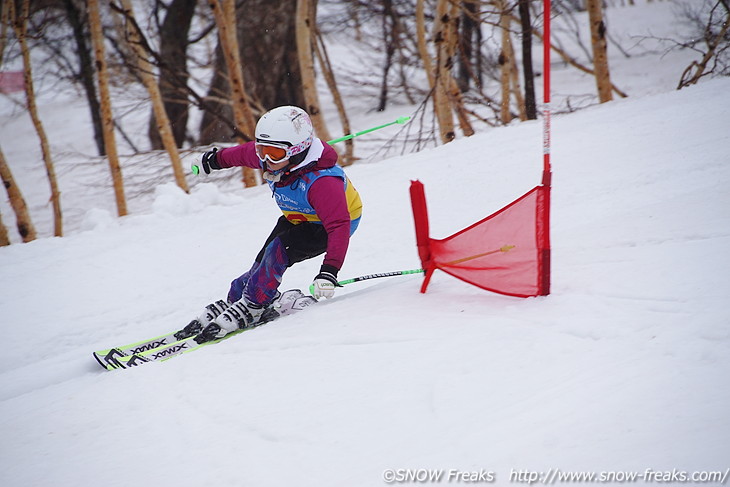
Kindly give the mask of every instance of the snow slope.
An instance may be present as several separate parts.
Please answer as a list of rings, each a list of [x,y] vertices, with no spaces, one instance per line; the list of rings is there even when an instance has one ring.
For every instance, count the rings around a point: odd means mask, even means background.
[[[417,293],[421,277],[413,276],[349,285],[334,299],[221,344],[167,362],[109,374],[99,369],[90,351],[164,332],[186,322],[203,304],[224,294],[229,280],[247,267],[278,214],[266,188],[225,192],[205,183],[186,196],[170,184],[159,187],[150,212],[116,220],[90,208],[85,232],[0,249],[0,304],[4,342],[0,380],[0,484],[5,486],[157,483],[190,486],[381,486],[385,469],[451,469],[494,472],[497,485],[508,484],[513,470],[723,470],[728,469],[730,340],[729,271],[730,218],[727,114],[730,110],[730,79],[706,82],[690,89],[617,102],[554,118],[553,295],[525,300],[489,294],[438,273],[426,295]],[[420,179],[426,187],[434,237],[446,236],[508,203],[540,180],[540,123],[523,123],[415,154],[353,167],[348,172],[363,196],[365,212],[341,276],[418,267],[407,192],[409,180]],[[285,277],[284,287],[307,286],[319,261],[294,266]]]
[[[190,196],[171,185],[167,159],[154,153],[122,158],[132,216],[116,219],[105,160],[94,157],[84,105],[66,94],[41,90],[41,116],[49,131],[63,195],[66,237],[52,239],[51,211],[36,137],[26,115],[4,98],[0,102],[0,144],[27,199],[42,239],[20,245],[4,198],[0,205],[15,244],[0,249],[0,320],[4,347],[0,362],[0,485],[10,487],[151,484],[189,486],[383,486],[387,468],[494,473],[495,485],[509,485],[518,472],[577,472],[720,471],[727,476],[730,429],[730,311],[727,306],[730,232],[729,79],[719,79],[674,93],[679,74],[697,54],[685,51],[664,52],[659,38],[672,38],[682,26],[672,19],[677,2],[637,2],[637,6],[607,10],[610,31],[633,56],[627,59],[610,45],[612,79],[631,97],[553,118],[553,294],[526,300],[487,293],[437,272],[425,296],[418,293],[422,277],[408,276],[348,285],[332,300],[222,343],[160,364],[107,374],[92,359],[91,351],[163,333],[186,323],[205,304],[224,295],[229,281],[247,268],[279,214],[265,186],[248,190],[220,175],[197,181]],[[421,153],[380,160],[372,157],[347,170],[365,202],[365,212],[340,277],[418,267],[408,192],[409,181],[418,178],[426,185],[433,237],[442,238],[488,215],[532,188],[541,177],[541,123],[527,122],[493,130]],[[592,79],[554,62],[555,108],[587,106],[595,97]],[[386,113],[366,113],[372,101],[347,93],[356,130],[387,122],[407,113],[395,105]],[[283,288],[306,287],[320,266],[319,258],[288,270]],[[148,110],[128,113],[124,125],[136,138],[145,133]],[[364,156],[375,151],[392,133],[384,131],[359,142]],[[332,46],[336,64],[355,57]],[[185,165],[199,159],[198,150],[183,154]]]

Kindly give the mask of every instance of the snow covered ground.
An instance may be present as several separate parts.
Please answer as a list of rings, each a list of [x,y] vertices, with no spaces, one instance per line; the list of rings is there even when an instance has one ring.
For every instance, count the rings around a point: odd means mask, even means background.
[[[412,276],[348,285],[334,299],[212,347],[165,362],[119,372],[102,372],[90,352],[166,332],[187,322],[207,302],[225,295],[228,281],[246,269],[279,214],[266,187],[244,190],[215,180],[198,184],[189,196],[167,182],[138,199],[133,215],[116,220],[108,188],[96,189],[105,163],[62,149],[61,164],[71,222],[66,238],[49,238],[48,203],[32,205],[45,238],[0,249],[0,312],[4,345],[0,360],[0,486],[54,486],[150,484],[192,486],[383,486],[392,469],[397,480],[422,468],[442,473],[445,484],[450,470],[482,473],[499,486],[527,479],[530,472],[577,472],[718,471],[726,475],[730,466],[730,309],[730,240],[729,79],[710,80],[679,92],[670,90],[687,57],[668,68],[659,57],[636,96],[553,118],[553,288],[550,297],[521,299],[489,294],[437,272],[426,295],[417,293],[422,277]],[[340,277],[418,267],[408,192],[410,179],[425,183],[433,237],[442,238],[502,207],[541,180],[541,123],[531,121],[493,130],[442,147],[349,168],[348,173],[361,194],[366,208]],[[26,151],[40,167],[31,128],[2,111],[0,142],[12,168]],[[69,123],[69,115],[83,112],[44,104],[51,138],[88,148],[86,122]],[[28,200],[40,201],[46,185],[42,171],[15,171]],[[288,270],[283,288],[307,287],[320,264],[319,258]],[[634,70],[616,58],[617,70]],[[10,214],[1,207],[11,233]]]

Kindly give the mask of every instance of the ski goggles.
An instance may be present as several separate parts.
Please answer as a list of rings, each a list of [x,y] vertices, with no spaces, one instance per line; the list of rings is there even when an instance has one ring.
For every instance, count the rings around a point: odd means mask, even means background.
[[[290,152],[290,148],[282,145],[265,143],[255,142],[255,150],[257,155],[261,161],[265,161],[267,159],[274,164],[282,162],[287,159],[292,155]]]

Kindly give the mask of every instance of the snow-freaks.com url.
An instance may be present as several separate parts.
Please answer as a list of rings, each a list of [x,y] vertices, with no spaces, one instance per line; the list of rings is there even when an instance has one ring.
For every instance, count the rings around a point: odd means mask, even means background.
[[[509,476],[509,483],[522,483],[530,485],[551,485],[563,483],[585,484],[590,483],[602,484],[655,483],[673,483],[719,485],[725,485],[730,475],[730,468],[724,471],[708,471],[656,470],[649,468],[643,471],[566,471],[552,468],[546,471],[523,470],[511,469]],[[386,469],[383,473],[382,478],[386,484],[497,484],[502,485],[506,483],[502,474],[490,470],[466,471],[454,469]]]
[[[730,473],[730,467],[724,471],[697,471],[691,472],[674,469],[669,471],[648,469],[642,472],[632,471],[608,471],[594,472],[564,471],[552,468],[545,472],[537,471],[512,469],[510,473],[510,483],[540,484],[549,485],[561,483],[693,483],[725,485]]]

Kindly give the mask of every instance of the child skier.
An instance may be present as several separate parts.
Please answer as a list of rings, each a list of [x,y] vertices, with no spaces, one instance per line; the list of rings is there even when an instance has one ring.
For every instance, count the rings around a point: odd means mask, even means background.
[[[271,319],[271,305],[279,295],[278,289],[285,271],[289,266],[325,253],[324,261],[313,281],[314,298],[332,298],[337,286],[337,273],[343,264],[351,236],[359,224],[362,208],[360,197],[341,167],[337,166],[337,154],[333,148],[314,136],[310,117],[303,109],[292,106],[282,106],[265,113],[259,120],[255,129],[255,141],[220,150],[216,148],[202,155],[202,167],[204,172],[240,166],[261,169],[276,202],[283,213],[248,271],[232,281],[226,302],[220,301],[207,307],[208,312],[199,318],[196,328],[205,327],[199,335],[201,342],[221,337],[238,329],[249,327]]]

